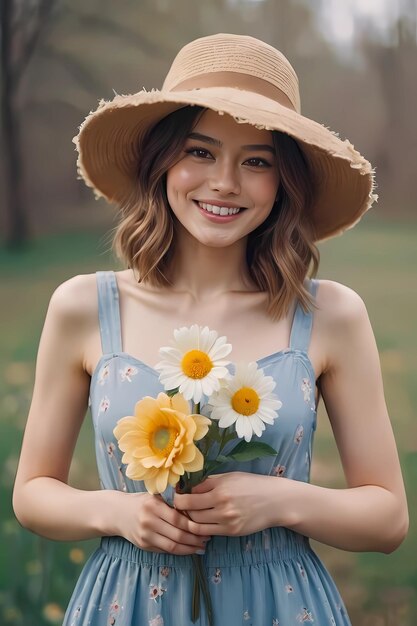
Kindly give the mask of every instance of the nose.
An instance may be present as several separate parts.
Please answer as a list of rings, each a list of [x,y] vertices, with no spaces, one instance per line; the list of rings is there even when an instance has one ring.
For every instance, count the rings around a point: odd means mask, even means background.
[[[233,162],[219,159],[214,165],[211,173],[210,186],[211,190],[216,191],[225,195],[228,194],[232,194],[239,195],[241,188],[239,175]]]

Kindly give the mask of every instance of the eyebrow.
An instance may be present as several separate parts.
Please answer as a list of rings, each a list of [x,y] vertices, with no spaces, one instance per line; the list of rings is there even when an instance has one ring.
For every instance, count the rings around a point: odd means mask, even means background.
[[[193,132],[188,135],[187,138],[192,139],[199,140],[217,147],[222,147],[223,143],[219,140],[199,133]],[[242,148],[246,150],[258,150],[267,151],[275,155],[275,150],[271,145],[267,144],[252,144],[248,145],[243,145]]]

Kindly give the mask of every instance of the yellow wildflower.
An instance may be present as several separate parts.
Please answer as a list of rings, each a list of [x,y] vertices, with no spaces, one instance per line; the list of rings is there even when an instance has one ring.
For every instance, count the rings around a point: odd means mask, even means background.
[[[58,604],[54,603],[47,603],[43,608],[43,615],[46,620],[53,623],[61,623],[64,616],[64,613],[62,609]]]
[[[72,548],[69,552],[69,559],[74,563],[79,564],[84,562],[85,558],[85,554],[83,550],[79,548]]]

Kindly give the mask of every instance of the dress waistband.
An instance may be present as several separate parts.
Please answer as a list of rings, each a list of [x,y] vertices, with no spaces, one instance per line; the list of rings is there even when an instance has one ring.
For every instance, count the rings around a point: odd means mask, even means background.
[[[214,536],[207,544],[206,553],[202,557],[206,566],[215,568],[226,567],[237,567],[255,565],[292,560],[312,552],[308,538],[283,528],[273,530],[286,531],[284,539],[280,546],[275,543],[267,548],[252,548],[248,541],[249,537],[227,537],[228,550],[220,549],[218,540],[227,538]],[[150,566],[189,568],[193,567],[193,560],[191,555],[180,556],[169,553],[162,553],[144,550],[121,537],[102,537],[100,546],[101,550],[110,556],[135,563]],[[233,549],[230,544],[234,544]]]

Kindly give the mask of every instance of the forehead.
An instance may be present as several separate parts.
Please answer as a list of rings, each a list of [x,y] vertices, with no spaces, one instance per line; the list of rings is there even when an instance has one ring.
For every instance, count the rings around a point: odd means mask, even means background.
[[[238,140],[242,144],[266,144],[273,145],[272,132],[264,129],[259,129],[249,124],[241,123],[236,122],[230,115],[225,114],[221,115],[214,111],[210,110],[206,110],[197,121],[192,130],[222,141],[230,139]]]

